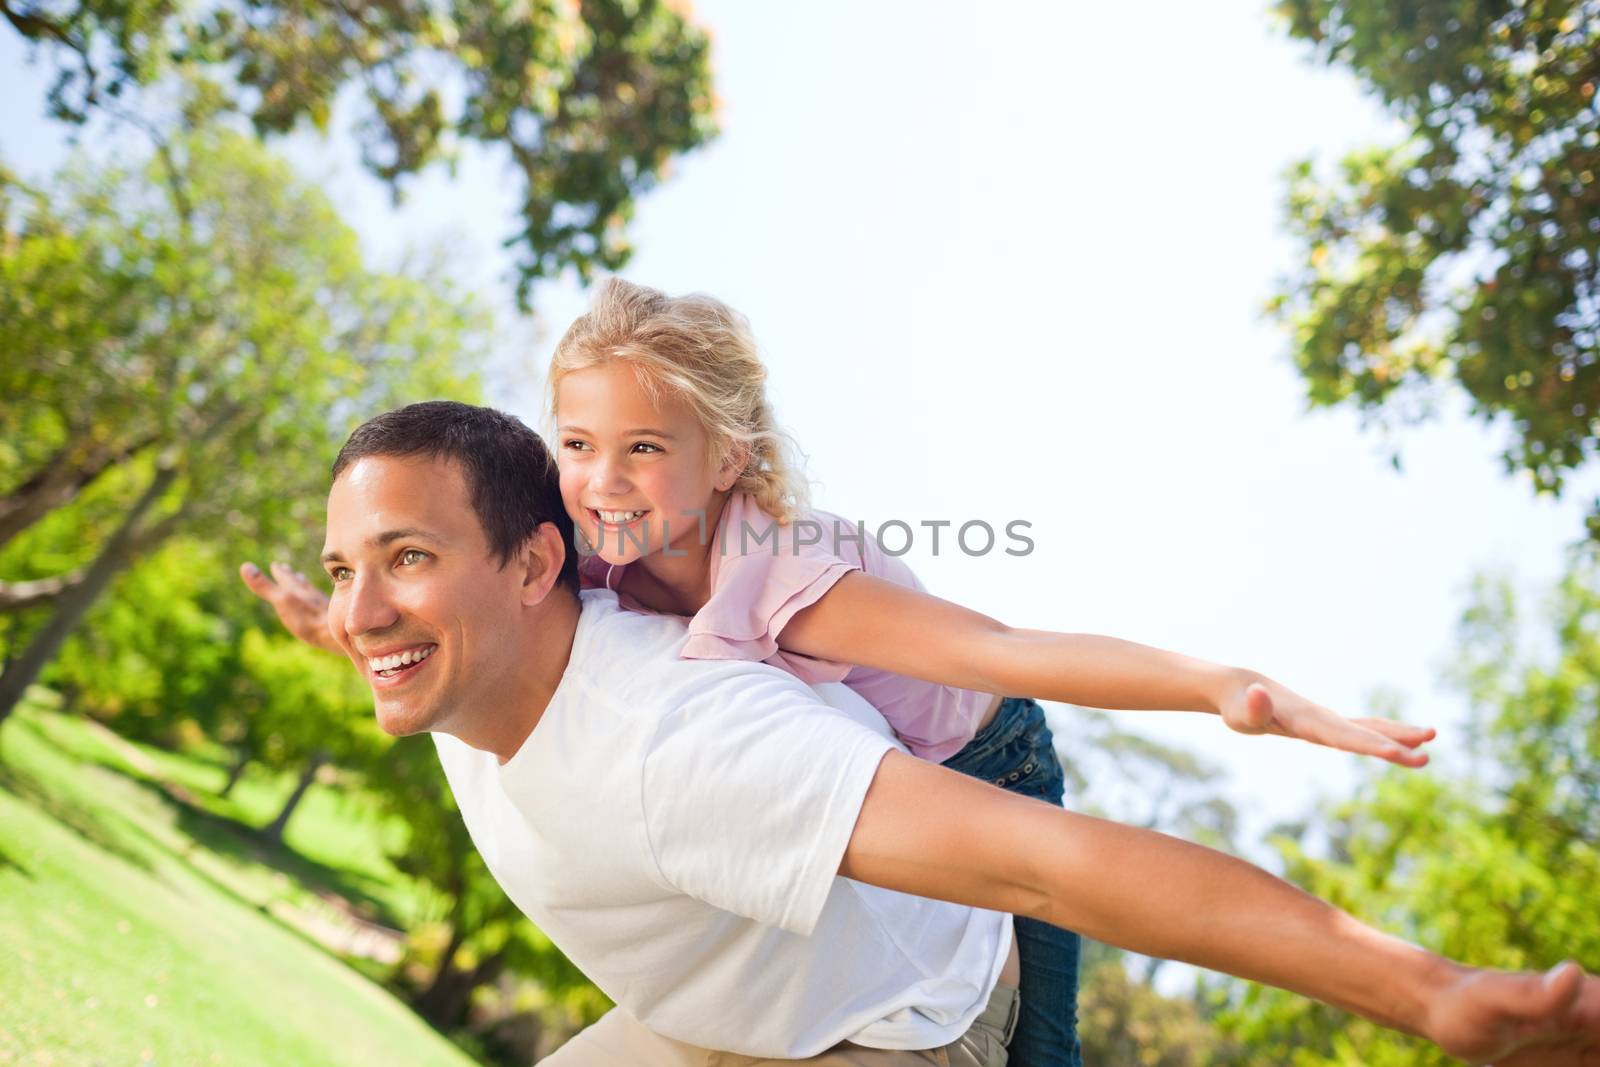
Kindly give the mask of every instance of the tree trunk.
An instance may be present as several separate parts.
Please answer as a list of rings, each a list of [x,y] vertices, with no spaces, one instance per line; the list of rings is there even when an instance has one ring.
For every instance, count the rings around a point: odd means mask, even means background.
[[[129,511],[87,571],[82,581],[62,594],[55,603],[53,614],[28,645],[0,676],[0,725],[15,708],[27,688],[54,657],[77,624],[118,573],[124,569],[140,549],[147,548],[160,537],[145,538],[139,528],[141,521],[177,478],[177,471],[170,466],[159,469],[150,484]]]
[[[229,770],[227,780],[217,796],[224,799],[228,798],[235,787],[242,778],[245,770],[252,761],[252,756],[248,751],[240,750]]]
[[[431,986],[412,1003],[419,1015],[440,1029],[455,1029],[466,1022],[473,992],[482,985],[496,980],[504,969],[505,953],[503,949],[482,959],[470,970],[458,970],[450,962],[454,955],[454,950],[446,956]],[[455,948],[460,947],[453,936],[452,943]]]
[[[288,822],[307,791],[313,783],[320,768],[329,761],[329,754],[321,749],[311,755],[294,790],[291,794],[277,817],[262,832],[263,836],[274,843],[281,843]]]
[[[98,445],[85,454],[76,454],[79,446],[69,443],[49,459],[26,481],[0,499],[0,546],[4,544],[52,511],[70,503],[108,469],[127,460],[155,442],[155,435],[148,435],[121,447]]]

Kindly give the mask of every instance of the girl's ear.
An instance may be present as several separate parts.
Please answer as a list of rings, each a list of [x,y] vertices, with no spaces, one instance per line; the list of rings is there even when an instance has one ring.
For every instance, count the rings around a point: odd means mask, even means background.
[[[566,559],[566,549],[556,524],[547,520],[524,543],[516,562],[522,571],[522,604],[531,607],[543,602],[558,582]]]
[[[737,483],[749,461],[750,451],[747,445],[738,444],[733,446],[717,472],[715,487],[720,491],[727,491]]]

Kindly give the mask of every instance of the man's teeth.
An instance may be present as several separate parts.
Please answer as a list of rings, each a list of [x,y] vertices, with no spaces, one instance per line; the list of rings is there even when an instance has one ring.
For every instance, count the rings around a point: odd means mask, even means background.
[[[597,513],[602,520],[608,524],[617,525],[628,523],[646,514],[646,510],[628,511],[607,511],[597,509]]]
[[[411,649],[379,658],[368,657],[369,668],[375,672],[391,670],[418,662],[428,657],[434,651],[437,646],[430,645],[421,648]]]

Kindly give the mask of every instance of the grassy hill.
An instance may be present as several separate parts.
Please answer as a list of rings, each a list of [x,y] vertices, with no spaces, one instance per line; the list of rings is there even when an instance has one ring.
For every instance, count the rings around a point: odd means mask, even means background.
[[[314,935],[343,897],[380,919],[405,917],[416,905],[413,890],[384,862],[378,840],[385,827],[330,791],[313,791],[291,824],[287,849],[268,849],[241,826],[282,798],[274,783],[246,781],[227,803],[210,797],[222,772],[211,764],[123,743],[88,722],[34,706],[19,710],[0,732],[0,1065],[193,1065],[470,1067],[474,1061],[419,1020],[387,991],[336,957]]]

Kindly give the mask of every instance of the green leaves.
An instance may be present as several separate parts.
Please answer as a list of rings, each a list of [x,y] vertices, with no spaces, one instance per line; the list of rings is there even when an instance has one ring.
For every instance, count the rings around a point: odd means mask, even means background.
[[[1292,35],[1311,42],[1319,59],[1348,67],[1410,130],[1403,146],[1352,153],[1329,178],[1303,162],[1288,177],[1287,222],[1304,255],[1269,308],[1291,331],[1294,357],[1313,405],[1354,404],[1373,418],[1407,422],[1430,416],[1442,387],[1464,389],[1480,419],[1508,426],[1507,469],[1526,471],[1537,491],[1554,493],[1600,449],[1600,132],[1594,99],[1600,73],[1600,11],[1593,2],[1436,0],[1398,5],[1366,0],[1286,0],[1276,8]]]
[[[1600,566],[1580,559],[1553,595],[1537,650],[1526,650],[1510,589],[1502,582],[1480,577],[1461,623],[1459,658],[1452,674],[1474,707],[1470,773],[1449,777],[1392,771],[1372,776],[1358,796],[1323,813],[1330,845],[1325,856],[1314,855],[1290,838],[1278,841],[1288,876],[1304,888],[1401,936],[1464,962],[1514,969],[1540,969],[1571,957],[1593,968],[1600,960],[1600,933],[1594,928],[1591,887],[1600,883],[1600,651]],[[1223,1028],[1247,1044],[1258,1061],[1303,1064],[1446,1064],[1454,1062],[1435,1050],[1281,992],[1235,989]]]
[[[637,197],[659,180],[670,158],[708,142],[717,132],[707,36],[674,5],[657,0],[396,0],[379,4],[329,4],[296,0],[230,0],[191,11],[168,0],[80,0],[25,9],[9,1],[0,4],[19,34],[51,50],[63,74],[50,98],[54,116],[77,123],[121,93],[171,77],[184,83],[192,123],[226,109],[246,116],[260,135],[287,133],[303,121],[326,131],[335,99],[347,86],[359,90],[358,134],[366,166],[398,193],[402,179],[452,155],[462,139],[503,146],[523,184],[521,229],[506,242],[518,250],[518,300],[527,308],[533,283],[572,267],[586,281],[599,269],[619,270],[632,252],[624,231]]]

